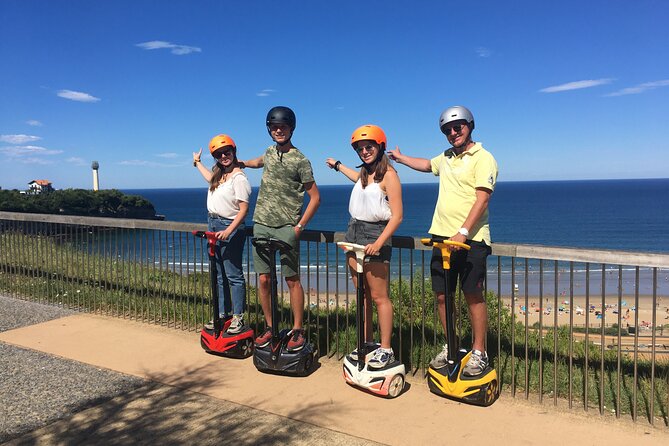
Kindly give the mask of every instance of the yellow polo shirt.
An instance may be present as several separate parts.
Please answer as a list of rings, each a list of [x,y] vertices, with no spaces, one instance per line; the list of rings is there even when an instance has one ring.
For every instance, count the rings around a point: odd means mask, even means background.
[[[496,183],[498,172],[497,164],[493,156],[478,142],[473,147],[459,155],[448,157],[443,153],[431,159],[431,165],[432,173],[440,178],[438,199],[429,233],[444,237],[450,237],[456,234],[466,219],[476,199],[476,188],[485,188],[493,191]],[[477,241],[484,241],[490,246],[491,240],[488,219],[488,208],[476,223],[469,231],[469,239]]]

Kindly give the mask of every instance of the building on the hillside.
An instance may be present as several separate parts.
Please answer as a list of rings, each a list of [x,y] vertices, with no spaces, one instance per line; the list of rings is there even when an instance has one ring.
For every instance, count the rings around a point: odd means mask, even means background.
[[[50,181],[46,180],[34,180],[29,183],[29,193],[34,194],[39,194],[45,192],[50,192],[54,190]]]

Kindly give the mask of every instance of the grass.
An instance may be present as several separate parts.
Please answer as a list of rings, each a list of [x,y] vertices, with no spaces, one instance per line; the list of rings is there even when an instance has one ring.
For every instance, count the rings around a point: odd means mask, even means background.
[[[77,240],[3,232],[0,236],[0,291],[21,298],[77,310],[139,320],[185,330],[198,330],[210,317],[209,274],[204,271],[177,272],[157,267],[156,263],[120,257],[115,250],[96,249],[95,245]],[[652,414],[668,424],[669,362],[665,359],[652,364],[646,357],[640,357],[635,368],[632,356],[605,349],[570,337],[568,327],[550,328],[526,327],[519,321],[513,322],[510,312],[492,292],[487,297],[490,325],[488,336],[489,353],[499,373],[502,387],[516,394],[540,395],[544,398],[570,399],[572,404],[597,409],[601,406],[620,414],[631,414],[636,410],[636,416],[649,419]],[[393,347],[397,355],[414,374],[424,373],[427,363],[440,349],[442,336],[428,277],[419,272],[410,280],[392,281],[390,291],[395,311],[394,320]],[[316,344],[321,355],[340,357],[354,348],[356,342],[355,305],[352,301],[347,308],[309,308],[304,317],[309,338]],[[247,321],[257,329],[265,326],[254,287],[248,286]],[[464,346],[470,345],[471,331],[468,317],[457,317],[460,322],[457,332]],[[280,309],[282,324],[287,327],[291,318],[290,308],[284,303]],[[457,299],[456,306],[458,316],[467,314],[465,299]],[[591,331],[592,338],[598,337],[601,331]]]

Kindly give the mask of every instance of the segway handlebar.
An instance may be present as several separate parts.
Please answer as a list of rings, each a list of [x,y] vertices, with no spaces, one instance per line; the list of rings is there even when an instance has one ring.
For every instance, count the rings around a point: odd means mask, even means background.
[[[284,241],[273,238],[253,238],[251,243],[255,246],[259,248],[271,249],[278,250],[283,253],[290,251],[292,248],[292,246]]]
[[[365,246],[363,245],[347,242],[337,242],[337,244],[340,248],[346,252],[352,252],[355,254],[357,262],[357,272],[362,274],[363,270],[363,265],[365,254],[364,249],[365,251]]]
[[[457,242],[442,238],[438,237],[434,237],[432,238],[422,238],[421,243],[426,246],[432,246],[436,248],[440,249],[442,256],[443,268],[446,270],[450,269],[450,258],[451,254],[450,247],[456,246],[461,248],[467,250],[471,249],[471,247],[465,243]]]
[[[214,232],[206,231],[192,231],[193,235],[200,238],[206,238],[208,244],[209,254],[210,258],[215,256],[215,247],[218,240]]]

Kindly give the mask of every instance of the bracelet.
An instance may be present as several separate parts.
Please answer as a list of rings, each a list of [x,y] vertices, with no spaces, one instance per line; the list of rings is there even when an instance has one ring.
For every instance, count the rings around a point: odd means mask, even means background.
[[[340,162],[339,160],[335,162],[334,167],[333,167],[335,171],[339,171],[339,167],[341,164],[341,160]]]

